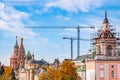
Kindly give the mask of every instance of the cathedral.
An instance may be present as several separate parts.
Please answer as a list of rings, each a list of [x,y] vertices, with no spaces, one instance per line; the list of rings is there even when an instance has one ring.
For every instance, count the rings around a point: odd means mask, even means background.
[[[28,53],[25,53],[24,44],[23,43],[23,39],[21,36],[20,43],[20,47],[18,44],[18,37],[16,37],[16,41],[14,46],[14,50],[10,58],[10,66],[14,71],[16,75],[16,79],[19,80],[33,80],[34,77],[36,72],[39,70],[40,66],[44,66],[48,63],[43,59],[39,60],[35,60],[34,58],[34,54],[31,54],[29,50]]]
[[[15,70],[17,70],[19,68],[23,68],[24,66],[25,55],[25,51],[23,43],[23,38],[21,36],[20,46],[19,48],[17,37],[16,35],[16,42],[14,46],[14,51],[10,59],[10,66]]]

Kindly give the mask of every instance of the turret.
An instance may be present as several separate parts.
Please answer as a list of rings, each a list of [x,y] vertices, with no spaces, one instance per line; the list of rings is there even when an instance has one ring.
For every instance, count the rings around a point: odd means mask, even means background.
[[[21,40],[19,52],[19,58],[20,60],[24,60],[25,58],[25,52],[23,42],[23,38],[21,36]]]
[[[34,60],[34,53],[32,56],[32,60]]]
[[[23,42],[23,38],[21,36],[21,41],[19,51],[19,56],[18,54],[19,60],[19,68],[23,68],[24,66],[25,61],[24,63],[25,57],[25,52]]]
[[[16,42],[14,46],[14,53],[18,56],[19,51],[18,40],[17,39],[18,37],[16,35]]]

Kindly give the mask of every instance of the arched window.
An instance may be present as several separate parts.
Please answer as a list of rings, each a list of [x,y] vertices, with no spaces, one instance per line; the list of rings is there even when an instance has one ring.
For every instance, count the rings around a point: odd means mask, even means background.
[[[98,48],[98,54],[101,54],[101,49],[99,45]]]
[[[107,55],[110,56],[112,55],[112,47],[113,46],[109,45],[106,50],[107,51]]]
[[[115,76],[115,72],[113,71],[111,71],[111,77],[114,78]]]

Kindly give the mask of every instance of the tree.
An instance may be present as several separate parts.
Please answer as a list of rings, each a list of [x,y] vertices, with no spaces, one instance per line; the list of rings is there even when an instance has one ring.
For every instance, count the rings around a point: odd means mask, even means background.
[[[76,70],[75,65],[72,61],[68,60],[67,60],[63,61],[63,62],[60,69],[59,70],[55,70],[53,67],[49,67],[47,70],[47,72],[44,72],[44,71],[39,74],[39,79],[37,80],[81,80],[80,77],[78,77]]]
[[[11,80],[11,78],[12,68],[10,67],[5,67],[4,70],[5,68],[4,75],[5,80],[7,79]]]
[[[0,80],[3,80],[4,69],[4,65],[3,64],[0,68]]]
[[[16,80],[15,73],[13,69],[12,70],[11,75],[11,79],[14,80]]]
[[[48,80],[53,80],[55,76],[57,73],[57,72],[53,67],[49,67],[47,71],[47,76]]]
[[[45,72],[40,72],[38,80],[48,80]]]
[[[75,65],[72,61],[68,60],[67,60],[63,61],[63,62],[61,66],[61,68],[57,73],[54,79],[55,80],[76,80],[78,76],[76,70]]]
[[[3,64],[0,68],[0,74],[1,76],[4,72],[4,68]]]

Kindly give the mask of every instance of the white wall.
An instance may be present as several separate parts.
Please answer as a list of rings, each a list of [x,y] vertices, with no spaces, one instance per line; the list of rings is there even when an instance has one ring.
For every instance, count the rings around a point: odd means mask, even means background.
[[[86,80],[95,80],[95,70],[86,70]]]

